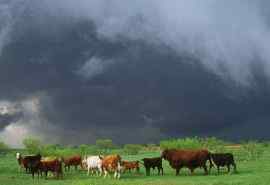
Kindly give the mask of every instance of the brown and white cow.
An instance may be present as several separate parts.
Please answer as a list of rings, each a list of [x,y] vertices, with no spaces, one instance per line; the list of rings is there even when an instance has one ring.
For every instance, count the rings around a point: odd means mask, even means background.
[[[102,160],[102,170],[104,173],[104,178],[106,178],[106,176],[110,173],[114,173],[114,178],[118,178],[119,179],[121,175],[121,168],[122,170],[121,163],[121,157],[118,155],[109,155],[105,157]]]
[[[62,160],[64,163],[65,172],[68,169],[69,172],[71,166],[74,166],[76,171],[77,169],[77,167],[80,166],[81,168],[82,169],[83,169],[82,164],[82,159],[80,155],[77,155],[73,156],[62,158]]]
[[[63,178],[62,163],[61,159],[52,159],[50,160],[41,160],[41,165],[40,163],[39,169],[41,173],[44,172],[45,174],[45,178],[47,178],[48,174],[48,172],[52,172],[57,179],[59,179],[59,177]]]
[[[41,157],[41,155],[39,154],[35,155],[31,155],[23,156],[19,153],[18,154],[17,152],[16,157],[20,166],[24,168],[25,168],[26,172],[30,172],[32,174],[32,178],[34,178],[34,174],[37,173],[39,177],[39,168]]]
[[[186,167],[191,171],[191,174],[193,174],[195,169],[199,167],[204,169],[206,175],[208,174],[208,170],[206,164],[209,159],[210,165],[211,168],[213,165],[211,160],[211,156],[209,151],[207,150],[183,150],[171,149],[167,149],[163,151],[161,157],[168,161],[171,167],[176,170],[176,175],[179,175],[181,168]]]

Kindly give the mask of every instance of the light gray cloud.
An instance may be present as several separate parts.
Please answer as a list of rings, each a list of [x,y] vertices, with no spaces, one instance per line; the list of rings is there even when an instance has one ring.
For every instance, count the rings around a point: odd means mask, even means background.
[[[90,1],[82,0],[78,1],[66,0],[61,0],[56,2],[48,1],[44,2],[52,14],[58,15],[59,10],[61,10],[61,15],[68,16],[78,19],[88,19],[93,21],[97,26],[97,30],[101,37],[114,40],[123,37],[136,40],[141,39],[145,41],[165,44],[173,48],[179,53],[189,53],[199,58],[206,67],[225,78],[233,79],[236,82],[243,85],[249,85],[253,80],[251,64],[259,60],[263,62],[264,68],[267,75],[270,75],[270,61],[269,50],[270,50],[269,18],[262,11],[267,2],[265,1],[232,1],[220,1],[208,0],[201,2],[194,0],[187,1],[183,0],[164,1],[160,0],[119,1],[95,0]]]
[[[95,76],[103,73],[109,66],[113,64],[113,61],[107,60],[103,60],[97,57],[92,57],[83,64],[76,72],[79,75],[86,79],[90,79]]]

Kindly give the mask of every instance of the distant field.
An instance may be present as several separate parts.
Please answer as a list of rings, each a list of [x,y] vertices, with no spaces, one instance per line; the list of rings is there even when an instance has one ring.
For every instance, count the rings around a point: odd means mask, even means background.
[[[0,157],[0,185],[34,185],[38,184],[43,185],[270,185],[270,149],[264,153],[262,158],[256,161],[242,162],[238,164],[239,174],[226,174],[218,175],[215,168],[209,176],[204,176],[202,171],[199,168],[194,176],[190,176],[188,170],[183,170],[180,176],[175,176],[173,170],[169,167],[168,163],[164,161],[164,168],[165,176],[157,176],[154,171],[150,177],[145,176],[144,168],[141,168],[141,172],[138,174],[134,173],[130,174],[123,174],[121,180],[109,179],[104,179],[100,177],[88,177],[85,171],[73,171],[64,174],[64,180],[56,180],[51,177],[47,180],[43,179],[39,179],[32,180],[31,176],[22,172],[18,172],[18,166],[14,154],[10,154]],[[138,160],[144,157],[159,156],[159,152],[153,152],[151,153],[143,153],[133,156],[123,156],[123,159]]]

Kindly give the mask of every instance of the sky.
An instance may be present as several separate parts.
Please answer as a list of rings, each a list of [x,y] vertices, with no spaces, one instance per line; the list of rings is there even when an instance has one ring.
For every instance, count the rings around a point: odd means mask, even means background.
[[[265,0],[206,0],[202,1],[192,0],[173,0],[169,1],[157,0],[138,0],[132,1],[110,0],[0,0],[0,139],[14,147],[21,146],[23,138],[31,136],[40,138],[44,143],[57,143],[70,145],[94,143],[97,138],[110,138],[117,143],[157,143],[162,139],[192,136],[206,137],[211,136],[237,141],[251,139],[269,139],[270,103],[270,28],[269,2]]]

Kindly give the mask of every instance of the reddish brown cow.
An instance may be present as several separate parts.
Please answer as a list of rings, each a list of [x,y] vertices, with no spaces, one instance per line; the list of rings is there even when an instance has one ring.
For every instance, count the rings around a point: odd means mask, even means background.
[[[169,161],[170,166],[176,170],[176,175],[179,175],[181,168],[186,167],[191,170],[191,174],[193,174],[194,170],[199,167],[204,169],[206,176],[208,173],[208,171],[206,163],[207,163],[208,159],[210,163],[211,168],[213,165],[211,159],[210,152],[207,150],[180,150],[172,149],[168,150],[169,149],[162,151],[162,155],[161,157],[168,161]]]
[[[104,157],[102,160],[102,170],[104,173],[104,178],[109,174],[107,173],[114,172],[114,178],[118,178],[118,179],[120,178],[121,170],[122,166],[121,168],[121,157],[118,155],[111,155]]]
[[[80,155],[75,155],[77,156],[65,157],[67,158],[62,158],[63,163],[64,161],[64,167],[66,172],[67,169],[70,170],[70,166],[74,166],[76,171],[77,169],[78,168],[76,167],[81,166],[81,169],[83,169],[82,164],[82,159]]]
[[[124,172],[126,172],[128,170],[130,172],[132,171],[130,170],[136,169],[136,170],[138,173],[140,168],[139,165],[139,161],[122,161],[122,164]]]
[[[49,171],[54,173],[54,176],[56,176],[58,180],[60,178],[58,177],[63,177],[62,166],[62,161],[57,159],[53,159],[55,160],[41,160],[41,163],[39,168],[41,173],[44,172],[45,174],[46,179],[47,178],[48,174]]]

